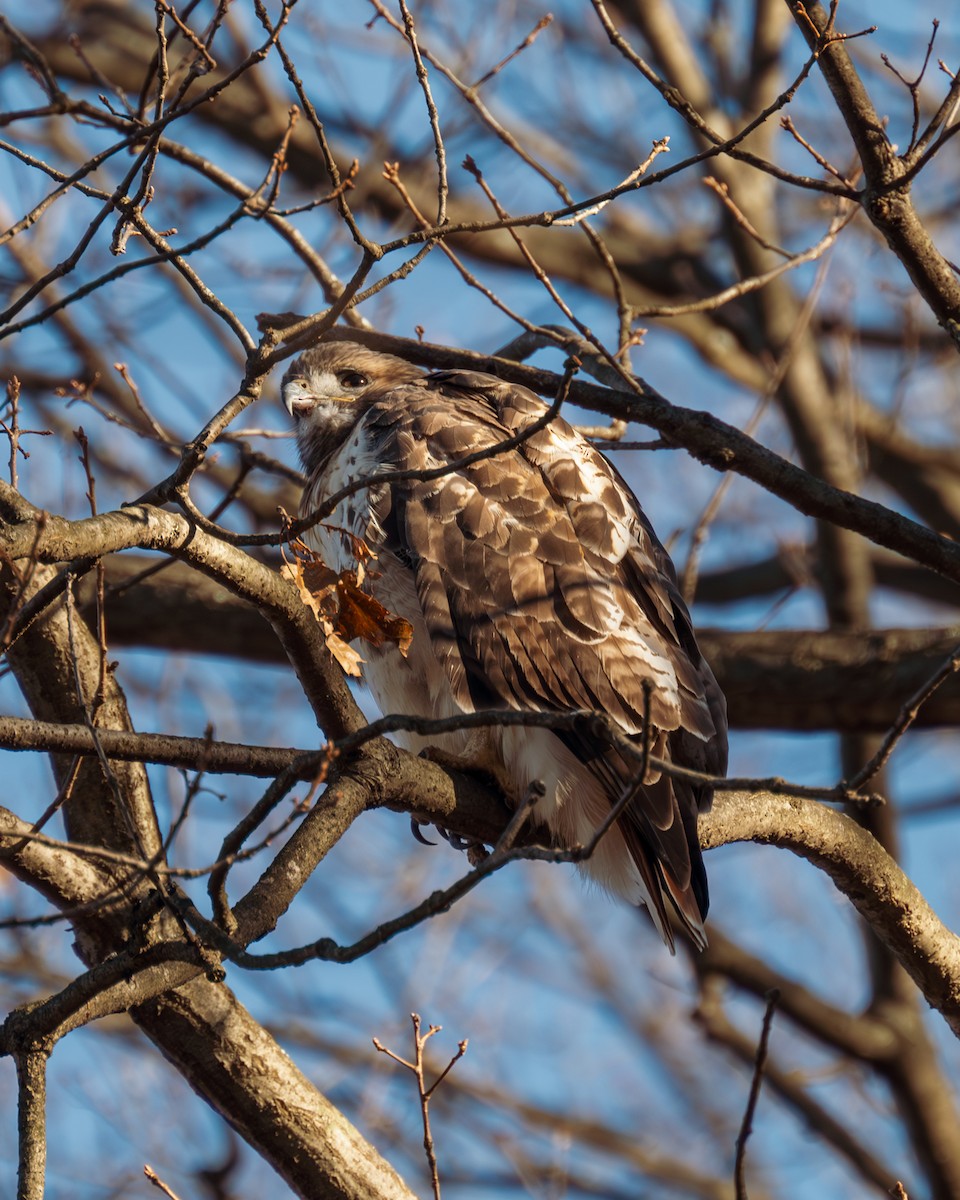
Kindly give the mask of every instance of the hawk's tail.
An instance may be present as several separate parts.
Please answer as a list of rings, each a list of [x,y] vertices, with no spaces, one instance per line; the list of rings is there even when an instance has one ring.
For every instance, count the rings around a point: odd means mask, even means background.
[[[659,828],[640,812],[638,805],[632,804],[618,822],[619,829],[649,898],[647,908],[658,931],[672,954],[675,950],[671,917],[673,912],[699,951],[706,948],[707,940],[704,924],[709,905],[706,875],[702,860],[697,831],[697,811],[706,805],[689,784],[662,776],[657,782],[644,788],[645,793],[652,789],[668,793],[672,819],[666,828]]]

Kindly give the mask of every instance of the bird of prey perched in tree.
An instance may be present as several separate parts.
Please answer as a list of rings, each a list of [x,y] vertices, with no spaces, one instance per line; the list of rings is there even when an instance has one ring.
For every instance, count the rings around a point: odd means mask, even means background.
[[[425,374],[405,361],[352,343],[332,341],[307,351],[292,362],[282,381],[283,402],[293,418],[307,481],[300,512],[308,515],[345,486],[366,479],[304,538],[337,573],[356,566],[357,537],[377,556],[364,584],[386,608],[412,622],[413,638],[406,658],[392,645],[371,649],[364,676],[383,713],[445,718],[490,709],[553,714],[597,710],[639,744],[647,712],[651,755],[710,775],[722,774],[726,765],[726,708],[714,676],[700,654],[672,564],[626,483],[599,451],[560,417],[507,450],[496,449],[545,414],[545,404],[533,392],[486,374],[455,370]],[[711,803],[711,787],[649,769],[645,780],[638,779],[638,761],[586,722],[563,729],[510,725],[462,731],[428,739],[464,767],[490,773],[515,805],[538,780],[546,790],[531,812],[561,847],[583,846],[617,801],[629,793],[629,802],[583,869],[604,888],[646,908],[671,950],[670,909],[702,947],[709,894],[697,836],[697,815]],[[377,483],[377,475],[400,470],[435,474]],[[429,740],[410,734],[399,737],[408,749],[421,750]],[[490,453],[464,465],[460,459],[488,449]]]

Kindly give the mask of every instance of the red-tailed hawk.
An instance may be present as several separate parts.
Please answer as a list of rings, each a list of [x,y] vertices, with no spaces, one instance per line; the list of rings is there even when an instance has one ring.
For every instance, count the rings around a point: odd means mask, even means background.
[[[711,774],[722,774],[726,765],[726,707],[712,672],[700,654],[672,564],[625,482],[604,457],[560,417],[519,444],[435,478],[376,483],[377,472],[439,469],[513,437],[546,412],[538,395],[485,374],[451,370],[425,374],[404,361],[348,342],[328,342],[293,360],[282,381],[284,404],[295,420],[299,449],[308,480],[300,511],[309,515],[347,484],[370,479],[304,538],[336,572],[356,566],[356,534],[377,556],[369,588],[386,607],[413,623],[413,640],[406,658],[393,645],[369,649],[365,678],[382,712],[444,718],[489,708],[554,713],[594,709],[606,714],[630,737],[641,737],[647,687],[653,755]],[[412,734],[397,736],[409,750],[435,744],[465,766],[490,772],[515,804],[540,780],[546,792],[532,812],[561,847],[586,844],[615,801],[632,789],[631,801],[583,869],[609,891],[647,907],[663,939],[673,948],[667,906],[673,908],[700,947],[709,896],[697,835],[697,814],[711,803],[711,789],[652,772],[638,788],[637,763],[586,733],[509,725],[425,739]]]

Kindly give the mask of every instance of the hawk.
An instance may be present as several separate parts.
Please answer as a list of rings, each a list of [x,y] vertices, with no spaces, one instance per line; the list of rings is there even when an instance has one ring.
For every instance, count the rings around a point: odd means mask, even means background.
[[[383,713],[444,718],[489,709],[560,714],[582,709],[603,712],[630,738],[640,740],[647,711],[652,755],[714,776],[726,771],[726,712],[722,694],[699,650],[671,561],[625,481],[596,448],[559,416],[509,450],[497,448],[543,416],[547,407],[535,393],[487,374],[452,369],[427,374],[401,359],[348,342],[331,341],[306,351],[291,363],[282,381],[283,402],[293,418],[307,480],[300,511],[307,516],[346,486],[366,480],[304,538],[335,571],[356,567],[357,536],[377,555],[368,586],[388,609],[412,622],[413,637],[407,658],[392,645],[371,647],[364,677]],[[515,805],[538,780],[546,789],[531,811],[560,847],[584,845],[617,801],[630,792],[629,803],[582,869],[605,889],[645,908],[672,951],[671,909],[701,949],[708,904],[707,882],[697,836],[697,817],[711,802],[711,787],[649,770],[645,782],[637,779],[638,763],[597,733],[515,725],[458,731],[429,741],[461,766],[490,773]],[[407,749],[423,750],[428,740],[412,733],[398,738]],[[378,474],[410,471],[410,477],[378,482]],[[459,461],[479,451],[490,451],[467,465]]]

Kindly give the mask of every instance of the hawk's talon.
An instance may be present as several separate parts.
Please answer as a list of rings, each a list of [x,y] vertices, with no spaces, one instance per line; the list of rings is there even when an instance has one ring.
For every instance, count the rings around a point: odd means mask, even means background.
[[[422,845],[434,847],[436,844],[428,839],[422,834],[421,830],[428,823],[419,821],[411,815],[410,820],[410,827],[414,838]]]

